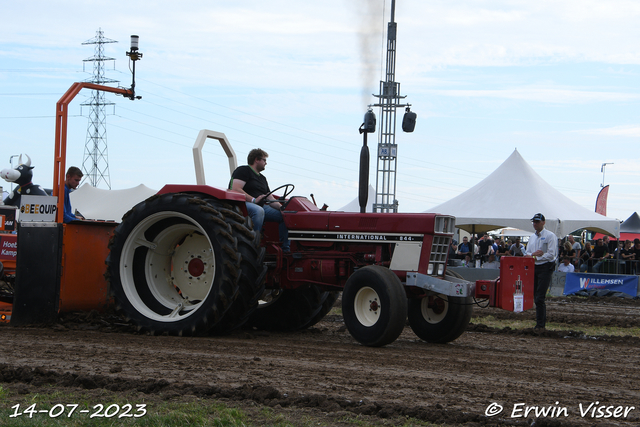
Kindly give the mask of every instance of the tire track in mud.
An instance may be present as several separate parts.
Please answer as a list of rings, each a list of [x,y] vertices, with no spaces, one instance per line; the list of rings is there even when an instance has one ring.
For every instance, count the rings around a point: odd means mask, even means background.
[[[594,302],[587,302],[587,298],[579,299],[561,298],[561,299],[547,299],[547,321],[550,322],[571,325],[618,327],[625,328],[640,327],[640,301],[636,299],[606,298],[594,298]],[[522,313],[516,313],[494,308],[474,309],[474,319],[480,319],[487,316],[492,316],[497,319],[520,320],[524,319],[535,320],[535,309]]]
[[[25,366],[47,373],[49,378],[59,376],[63,386],[102,387],[118,391],[129,387],[149,393],[176,393],[188,390],[206,395],[245,399],[256,393],[258,403],[276,403],[283,407],[300,404],[306,399],[318,404],[318,398],[334,410],[366,409],[364,413],[403,414],[409,411],[432,414],[433,410],[481,416],[491,401],[551,405],[557,400],[568,406],[599,400],[633,405],[640,401],[638,387],[640,376],[636,371],[623,376],[610,373],[624,370],[619,364],[635,366],[640,362],[637,348],[590,341],[516,337],[468,332],[453,344],[431,345],[420,342],[408,330],[392,345],[378,350],[360,346],[349,338],[336,340],[331,331],[302,334],[266,334],[260,337],[194,338],[131,336],[124,343],[121,336],[96,332],[67,332],[51,335],[40,329],[23,330],[13,336],[0,329],[2,340],[15,350],[5,363],[6,370]],[[612,350],[622,362],[603,366],[602,361],[611,356]]]
[[[0,337],[7,351],[0,363],[0,381],[8,388],[36,392],[49,383],[57,387],[96,388],[117,392],[138,391],[160,400],[188,395],[223,399],[239,403],[249,401],[291,411],[314,408],[329,414],[351,413],[368,415],[373,421],[402,416],[411,416],[430,422],[455,425],[460,423],[525,425],[524,418],[487,418],[483,413],[492,402],[509,409],[516,403],[544,406],[558,404],[572,409],[570,416],[563,419],[538,419],[537,425],[592,425],[595,421],[578,415],[578,405],[594,402],[637,407],[626,420],[614,420],[620,424],[640,422],[640,340],[619,338],[615,340],[570,337],[567,331],[536,336],[529,331],[476,331],[473,327],[453,343],[438,345],[423,343],[407,327],[397,341],[381,349],[360,346],[346,331],[338,316],[329,316],[314,328],[298,333],[269,333],[254,331],[240,331],[229,336],[187,338],[143,335],[119,331],[117,327],[104,325],[104,319],[86,323],[70,322],[47,328],[16,328],[0,325]],[[636,307],[632,305],[610,306],[556,303],[549,309],[550,313],[579,319],[591,312],[616,318],[635,317]]]

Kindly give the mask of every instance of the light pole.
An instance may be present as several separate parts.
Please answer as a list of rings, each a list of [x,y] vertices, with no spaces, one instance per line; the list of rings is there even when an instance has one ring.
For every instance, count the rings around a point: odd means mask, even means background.
[[[606,165],[611,165],[615,163],[603,163],[601,167],[601,171],[603,175],[603,183],[602,181],[601,187],[604,187],[605,175],[605,169]]]

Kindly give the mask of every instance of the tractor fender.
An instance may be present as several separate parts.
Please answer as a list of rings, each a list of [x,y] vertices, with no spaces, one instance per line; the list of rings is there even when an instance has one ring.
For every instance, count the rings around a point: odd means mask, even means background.
[[[243,194],[206,185],[193,185],[167,184],[156,194],[161,195],[171,193],[177,193],[200,194],[209,196],[219,200],[223,200],[237,203],[244,215],[247,215],[245,201],[245,197]]]

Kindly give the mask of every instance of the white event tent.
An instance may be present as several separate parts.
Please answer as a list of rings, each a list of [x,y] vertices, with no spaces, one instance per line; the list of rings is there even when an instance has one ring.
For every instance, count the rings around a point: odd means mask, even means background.
[[[618,237],[620,232],[620,221],[600,215],[581,206],[559,192],[541,178],[522,157],[516,149],[497,169],[478,184],[456,197],[429,210],[429,212],[452,215],[456,217],[456,227],[471,233],[478,233],[508,227],[512,227],[533,232],[531,219],[538,211],[545,216],[547,229],[553,232],[560,238],[578,229],[586,229]]]
[[[360,212],[359,197],[357,197],[344,206],[335,211],[350,212]],[[365,212],[373,212],[373,204],[376,197],[376,190],[369,184],[368,191],[368,197],[365,209]]]
[[[138,203],[157,193],[157,191],[149,188],[142,184],[132,188],[120,190],[113,190],[101,189],[93,187],[90,184],[86,183],[76,190],[70,193],[70,201],[73,209],[81,213],[85,218],[89,219],[121,222],[122,216]]]

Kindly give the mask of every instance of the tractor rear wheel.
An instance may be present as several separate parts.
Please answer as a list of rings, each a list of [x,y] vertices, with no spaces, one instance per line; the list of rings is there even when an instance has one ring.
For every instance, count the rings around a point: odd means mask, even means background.
[[[205,200],[198,196],[177,193],[154,196],[140,203],[125,215],[121,224],[116,228],[110,244],[110,254],[107,259],[110,288],[117,310],[141,330],[154,334],[193,335],[205,333],[221,320],[236,297],[240,278],[241,258],[238,254],[234,229],[221,211],[233,207],[216,200]]]
[[[294,289],[267,289],[260,298],[260,303],[250,318],[249,325],[258,329],[263,330],[291,332],[308,328],[320,321],[331,309],[337,298],[338,292],[323,291],[315,285],[304,285]]]
[[[396,340],[404,328],[407,315],[407,297],[401,282],[394,272],[382,266],[373,265],[361,268],[354,272],[347,281],[342,296],[342,307],[344,320],[348,330],[355,339],[366,346],[378,347],[386,345]]]
[[[457,339],[466,329],[471,317],[473,309],[471,297],[455,297],[438,294],[430,294],[421,299],[411,299],[409,302],[409,310],[408,317],[411,328],[418,337],[425,341],[433,343],[446,343]]]
[[[335,291],[327,291],[322,293],[321,298],[321,308],[319,312],[306,324],[300,329],[305,329],[309,328],[313,326],[323,319],[331,310],[335,304],[339,296],[339,292]]]
[[[241,270],[238,296],[222,319],[211,329],[210,334],[216,335],[229,333],[245,324],[257,307],[259,299],[264,291],[264,285],[267,269],[263,262],[266,250],[260,246],[260,234],[254,231],[249,217],[243,217],[238,207],[233,211],[226,209],[220,209],[235,231],[234,235],[237,239],[237,248],[241,258]]]

